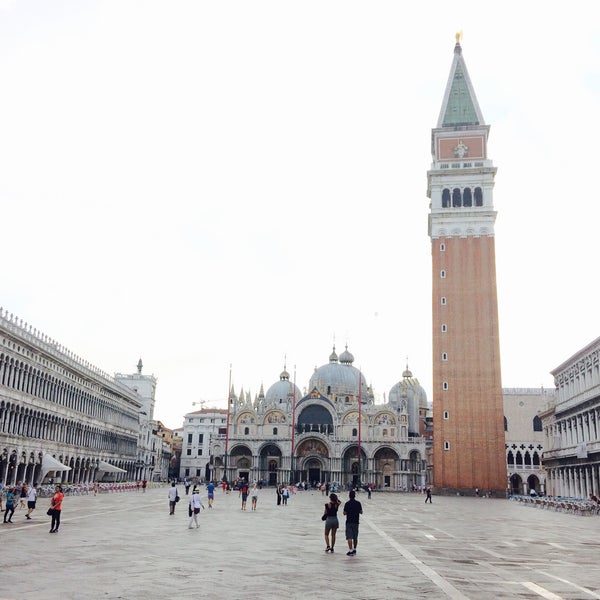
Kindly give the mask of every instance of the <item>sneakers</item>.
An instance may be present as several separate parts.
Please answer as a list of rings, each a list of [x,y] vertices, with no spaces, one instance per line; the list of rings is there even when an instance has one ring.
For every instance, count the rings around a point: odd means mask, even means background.
[[[356,555],[356,549],[352,549],[354,550],[351,550],[346,553],[348,557],[349,556],[353,556]]]
[[[26,519],[32,520],[31,519],[31,517],[29,515],[25,515]]]
[[[326,553],[328,553],[331,549],[330,545],[329,547],[328,545],[325,550]]]

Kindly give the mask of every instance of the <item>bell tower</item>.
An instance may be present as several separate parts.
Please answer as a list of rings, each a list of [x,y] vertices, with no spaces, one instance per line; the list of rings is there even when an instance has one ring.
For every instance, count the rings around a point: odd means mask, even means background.
[[[452,64],[437,125],[432,131],[432,164],[428,174],[428,196],[430,200],[429,229],[432,257],[432,337],[433,359],[433,486],[441,493],[474,493],[475,488],[504,494],[507,482],[503,401],[502,396],[495,258],[493,189],[496,170],[488,156],[487,147],[490,127],[485,124],[462,54],[460,35],[457,35]]]

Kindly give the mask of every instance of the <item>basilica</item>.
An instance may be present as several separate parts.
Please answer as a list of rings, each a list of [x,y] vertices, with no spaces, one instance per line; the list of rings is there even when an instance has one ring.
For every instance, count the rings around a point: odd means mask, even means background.
[[[213,436],[210,452],[213,462],[212,478],[232,480],[243,478],[247,481],[263,481],[269,485],[293,482],[328,482],[344,486],[372,484],[381,489],[409,489],[426,484],[426,439],[424,435],[427,400],[425,392],[407,368],[402,377],[391,389],[384,404],[375,404],[373,392],[361,371],[353,366],[354,358],[347,348],[338,356],[335,345],[327,363],[315,369],[304,395],[291,380],[285,366],[277,381],[264,392],[264,386],[254,399],[240,391],[239,397],[231,388],[224,434]]]

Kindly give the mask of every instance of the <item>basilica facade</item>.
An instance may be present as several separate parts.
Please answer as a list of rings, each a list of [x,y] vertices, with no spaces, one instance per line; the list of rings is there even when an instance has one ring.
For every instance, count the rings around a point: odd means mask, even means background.
[[[426,393],[407,367],[402,377],[391,389],[384,404],[375,404],[373,392],[361,371],[353,366],[354,358],[347,348],[338,356],[334,347],[328,362],[314,371],[304,395],[292,381],[285,367],[278,380],[265,391],[263,385],[255,399],[242,392],[237,396],[232,386],[230,394],[226,433],[214,437],[211,443],[212,479],[262,481],[269,485],[302,481],[335,483],[342,486],[372,484],[381,489],[403,490],[426,485],[426,441],[423,436],[427,406]]]

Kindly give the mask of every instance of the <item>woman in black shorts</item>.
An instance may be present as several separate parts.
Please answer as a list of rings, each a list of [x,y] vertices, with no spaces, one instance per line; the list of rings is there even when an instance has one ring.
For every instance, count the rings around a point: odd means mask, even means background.
[[[334,552],[334,548],[337,530],[339,527],[339,523],[337,515],[338,509],[341,503],[336,494],[332,492],[329,497],[330,501],[325,506],[325,510],[322,518],[325,522],[325,539],[327,546],[324,552]],[[330,542],[330,531],[331,533],[331,545]]]

